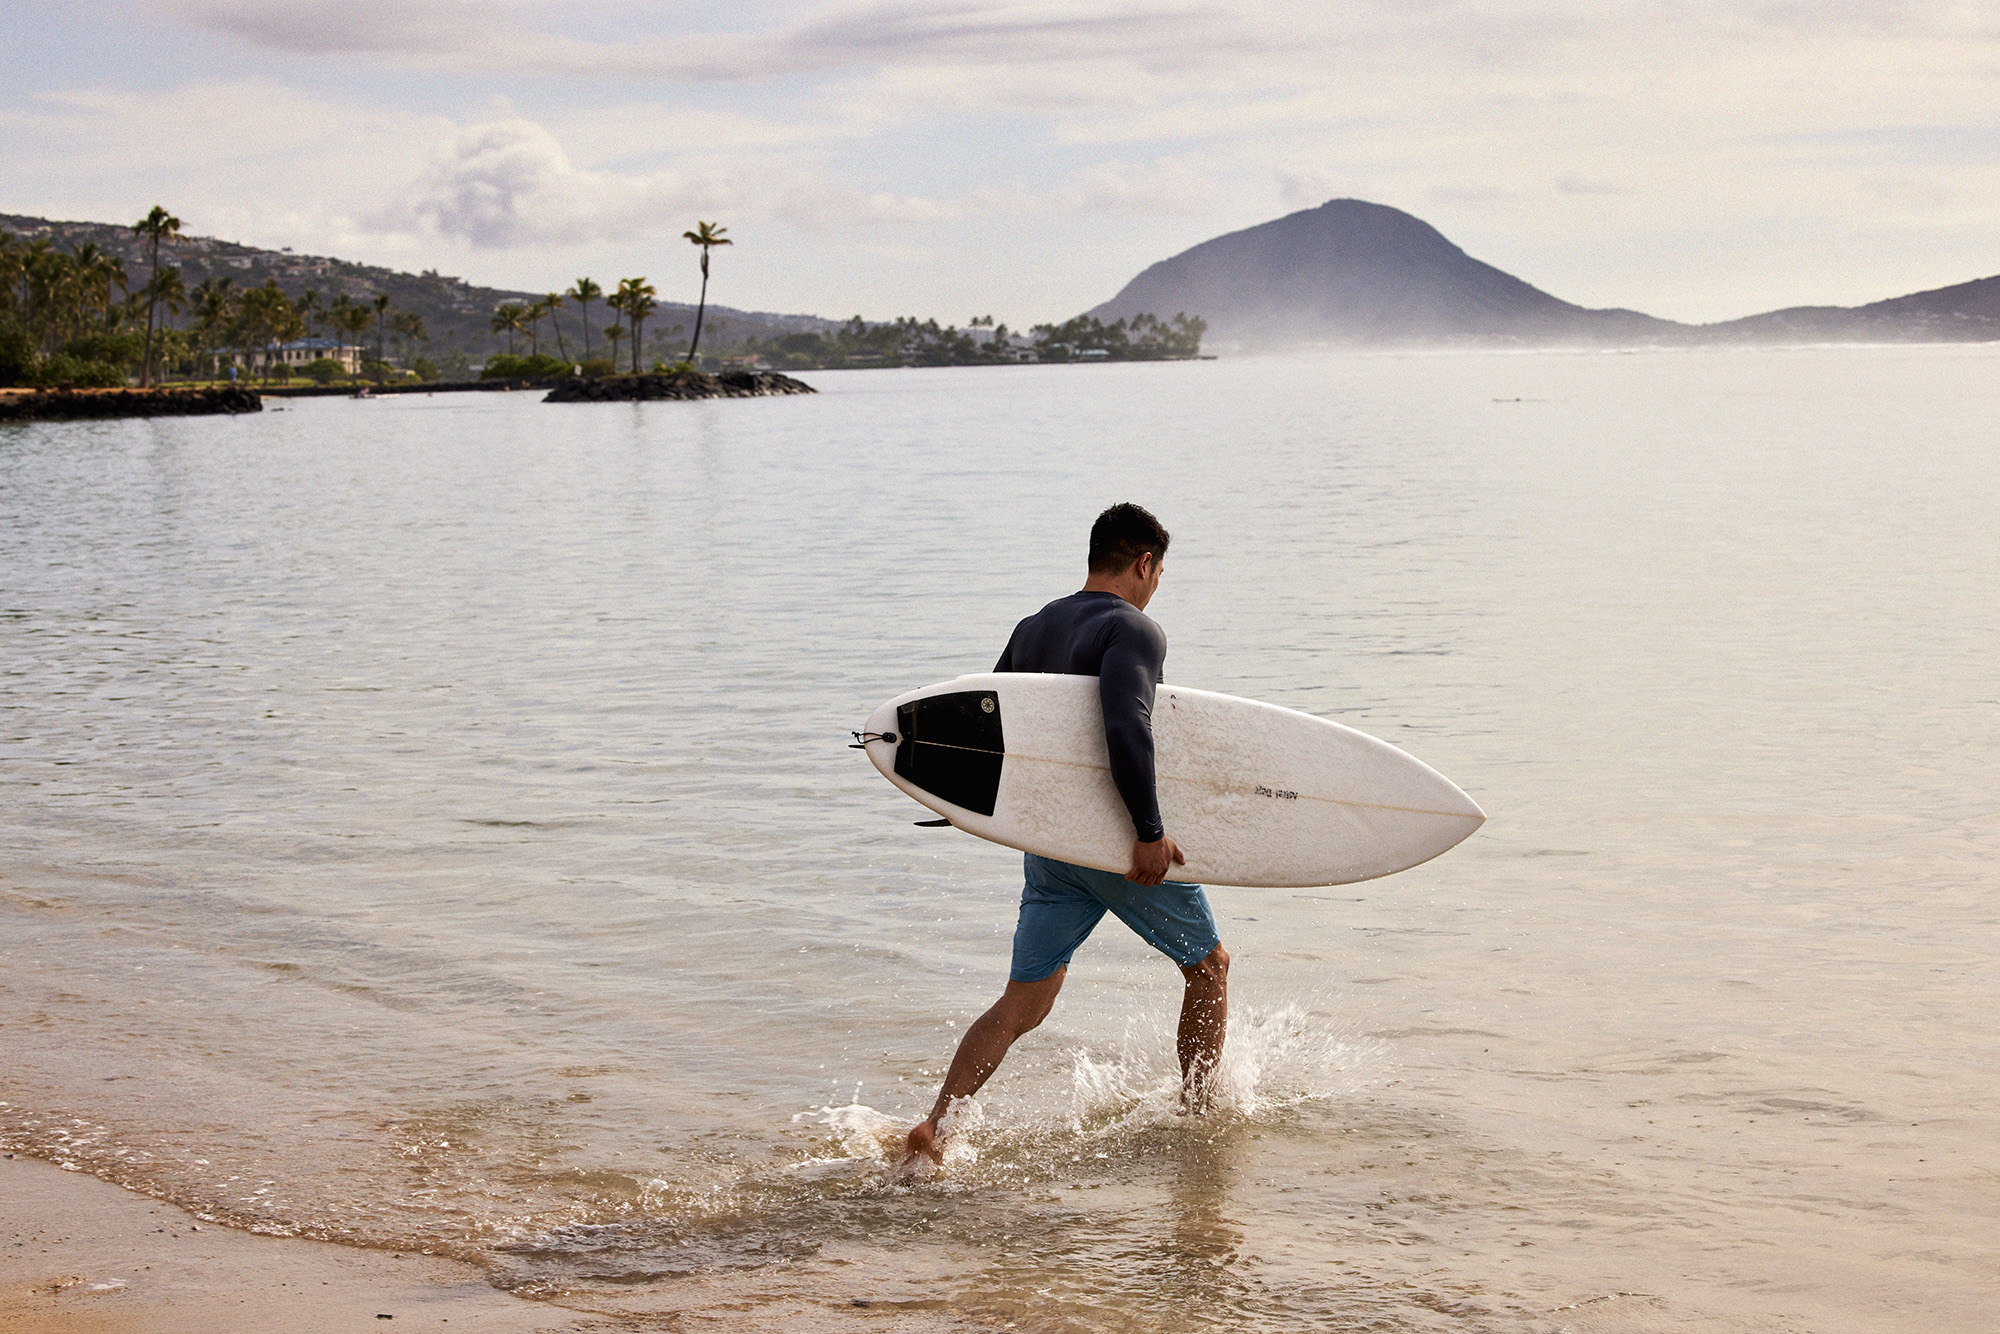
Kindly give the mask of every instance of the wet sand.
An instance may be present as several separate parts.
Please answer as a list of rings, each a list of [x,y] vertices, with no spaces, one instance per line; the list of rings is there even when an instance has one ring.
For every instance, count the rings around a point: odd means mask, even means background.
[[[930,1293],[900,1293],[906,1300],[858,1300],[801,1285],[747,1285],[727,1281],[639,1287],[619,1299],[571,1297],[566,1304],[513,1297],[491,1286],[478,1266],[427,1255],[370,1250],[311,1240],[259,1235],[202,1221],[177,1207],[25,1155],[0,1156],[0,1334],[352,1334],[356,1331],[466,1331],[478,1334],[614,1334],[619,1331],[718,1329],[774,1334],[778,1331],[866,1331],[870,1334],[970,1334],[991,1328],[956,1315]]]
[[[623,1323],[509,1296],[490,1287],[476,1267],[427,1256],[371,1251],[306,1240],[265,1237],[201,1222],[181,1209],[38,1160],[10,1155],[0,1161],[0,1334],[280,1334],[324,1334],[360,1330],[475,1330],[482,1334],[532,1334],[625,1328]]]

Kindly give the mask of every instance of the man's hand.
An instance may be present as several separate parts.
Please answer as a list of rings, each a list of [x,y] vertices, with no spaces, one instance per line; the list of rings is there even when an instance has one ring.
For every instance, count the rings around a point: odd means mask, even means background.
[[[1164,882],[1173,866],[1185,864],[1185,857],[1172,838],[1163,837],[1151,842],[1135,842],[1132,857],[1132,866],[1124,878],[1141,885],[1152,886]]]

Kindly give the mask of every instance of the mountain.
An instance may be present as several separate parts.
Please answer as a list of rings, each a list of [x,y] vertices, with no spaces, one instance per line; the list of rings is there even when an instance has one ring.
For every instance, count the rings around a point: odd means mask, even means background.
[[[1180,311],[1207,319],[1212,341],[1252,346],[1315,341],[1376,345],[1472,342],[1535,345],[1685,340],[1687,327],[1627,310],[1593,310],[1568,303],[1467,254],[1428,224],[1401,210],[1353,199],[1338,200],[1210,240],[1147,268],[1110,300],[1087,313],[1104,321],[1146,312],[1165,317]]]
[[[230,277],[239,290],[273,279],[293,299],[310,287],[328,304],[339,292],[361,301],[386,292],[394,309],[414,310],[423,317],[430,340],[429,355],[441,359],[455,350],[476,359],[507,348],[506,340],[488,326],[495,307],[539,299],[543,294],[475,286],[432,270],[417,275],[331,258],[268,250],[213,238],[184,235],[162,249],[162,262],[180,265],[188,289],[209,277]],[[92,222],[67,222],[0,213],[0,230],[25,241],[46,238],[63,251],[88,243],[123,260],[130,283],[137,288],[146,278],[144,246],[128,227]],[[838,327],[839,322],[814,316],[750,312],[709,304],[703,343],[808,332],[821,332]],[[648,349],[670,360],[684,352],[695,304],[662,301],[645,326]],[[574,344],[580,333],[578,308],[571,302],[562,309],[563,336]],[[596,331],[613,320],[614,314],[598,302],[591,306],[594,345],[601,350],[604,341]],[[698,281],[691,251],[672,255],[684,265],[690,289]],[[616,288],[616,275],[598,277],[608,291]],[[545,326],[540,337],[552,352],[552,336]],[[678,348],[665,345],[678,338]]]
[[[1210,346],[1252,348],[1311,342],[1369,346],[1457,344],[1541,346],[1740,344],[1905,341],[1974,341],[2000,339],[2000,276],[1854,307],[1798,307],[1710,325],[1685,325],[1622,309],[1597,310],[1572,305],[1467,254],[1428,224],[1398,209],[1351,199],[1338,200],[1209,240],[1146,269],[1088,315],[1107,321],[1140,313],[1200,315],[1208,321]]]
[[[1928,341],[1943,342],[2000,340],[2000,275],[1853,307],[1794,307],[1701,327],[1710,340],[1755,343]]]

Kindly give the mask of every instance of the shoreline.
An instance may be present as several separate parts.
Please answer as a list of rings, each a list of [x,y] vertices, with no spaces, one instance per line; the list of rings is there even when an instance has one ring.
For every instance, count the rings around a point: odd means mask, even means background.
[[[480,1334],[558,1334],[607,1327],[605,1317],[510,1295],[491,1286],[478,1266],[435,1256],[370,1250],[314,1240],[259,1235],[199,1220],[180,1208],[36,1158],[10,1153],[0,1160],[0,1334],[289,1334],[329,1334],[366,1328],[476,1331]]]
[[[90,420],[162,416],[235,415],[262,411],[260,394],[243,387],[211,388],[123,388],[32,389],[0,391],[0,423]]]
[[[592,1334],[728,1327],[755,1334],[852,1330],[872,1334],[979,1334],[999,1326],[951,1310],[950,1303],[900,1292],[863,1298],[732,1273],[545,1300],[513,1295],[492,1285],[485,1270],[471,1262],[415,1252],[394,1252],[306,1238],[259,1234],[204,1220],[176,1205],[15,1150],[0,1156],[0,1334],[353,1334],[356,1330],[430,1331],[434,1334]]]

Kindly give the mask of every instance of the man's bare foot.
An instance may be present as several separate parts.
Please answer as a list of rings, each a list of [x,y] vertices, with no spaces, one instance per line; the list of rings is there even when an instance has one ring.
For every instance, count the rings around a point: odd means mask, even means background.
[[[1177,1110],[1179,1115],[1204,1116],[1213,1109],[1214,1097],[1212,1086],[1206,1071],[1200,1071],[1184,1079]]]
[[[935,1118],[919,1123],[909,1132],[906,1142],[905,1166],[920,1158],[927,1159],[931,1164],[942,1166],[943,1152],[937,1145],[937,1126]]]

